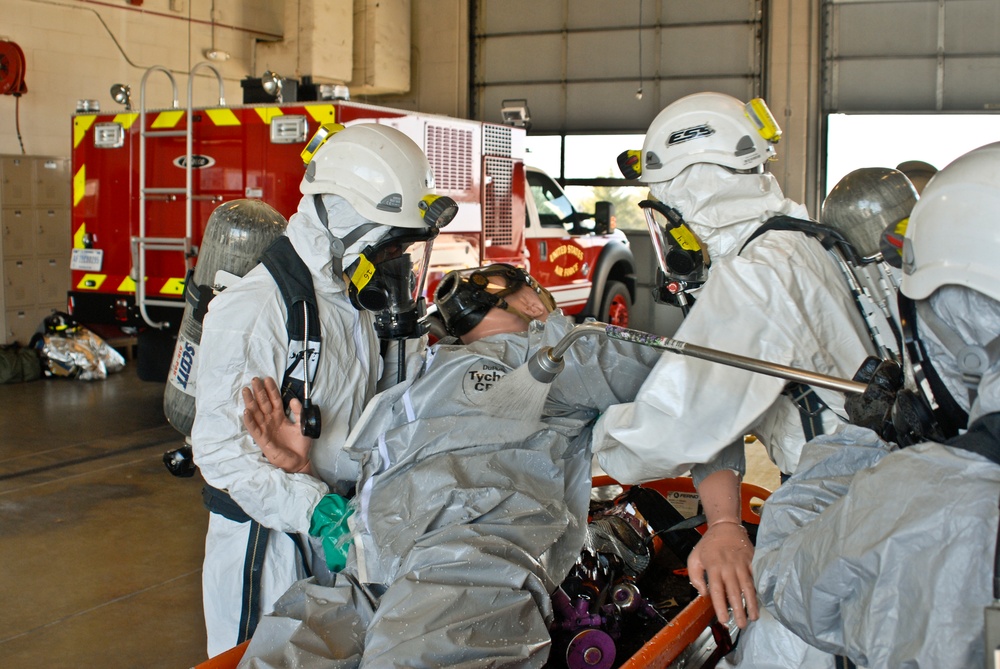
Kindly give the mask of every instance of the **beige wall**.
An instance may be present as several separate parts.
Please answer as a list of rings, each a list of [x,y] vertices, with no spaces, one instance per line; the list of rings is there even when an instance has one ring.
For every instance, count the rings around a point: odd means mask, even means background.
[[[0,38],[17,42],[25,52],[27,93],[20,100],[20,125],[25,153],[68,156],[71,144],[71,116],[79,99],[97,99],[103,111],[121,108],[110,98],[109,87],[116,82],[131,84],[138,105],[141,79],[148,66],[161,65],[175,73],[181,106],[187,105],[187,73],[213,45],[212,0],[145,0],[139,9],[121,0],[0,0]],[[785,133],[774,169],[788,196],[812,206],[817,178],[813,167],[818,150],[817,93],[809,82],[816,82],[819,0],[773,0],[767,70],[768,89],[765,96]],[[468,115],[468,72],[469,21],[467,0],[412,0],[410,42],[411,87],[407,93],[388,96],[353,96],[357,100],[461,117]],[[214,47],[232,54],[229,60],[216,63],[224,79],[227,104],[242,103],[241,78],[260,75],[265,67],[255,42],[281,39],[286,5],[276,0],[215,0]],[[15,98],[0,95],[0,153],[21,153],[15,128]],[[168,78],[158,71],[148,78],[147,97],[149,107],[165,107],[171,103]],[[205,76],[194,82],[194,105],[214,104],[218,94],[215,79]],[[305,4],[311,0],[287,0]]]
[[[71,144],[71,116],[79,99],[97,99],[102,110],[122,109],[110,97],[109,87],[116,82],[131,84],[135,104],[139,103],[141,77],[149,66],[161,65],[175,74],[181,106],[187,105],[187,73],[212,45],[211,0],[144,0],[140,11],[122,2],[105,2],[38,0],[0,0],[0,38],[16,42],[25,52],[27,93],[20,98],[20,128],[26,154],[69,155]],[[215,48],[231,53],[231,59],[217,64],[225,80],[225,97],[230,104],[242,101],[239,80],[251,71],[255,37],[275,39],[281,34],[281,4],[260,0],[216,0]],[[0,153],[21,153],[15,127],[15,98],[0,95]],[[156,72],[148,78],[147,99],[149,106],[164,107],[171,105],[171,90],[168,77]],[[195,82],[194,104],[211,104],[218,98],[218,83],[208,78]]]
[[[764,97],[783,130],[783,137],[777,148],[778,161],[770,166],[787,196],[807,205],[813,217],[818,217],[817,203],[819,182],[818,165],[820,127],[819,118],[819,47],[820,41],[819,0],[772,0],[769,27],[767,60],[765,65],[767,88]]]

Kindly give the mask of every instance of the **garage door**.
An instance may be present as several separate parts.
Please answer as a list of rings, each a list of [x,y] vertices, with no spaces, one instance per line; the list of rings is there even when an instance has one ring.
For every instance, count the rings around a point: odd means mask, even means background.
[[[533,133],[598,133],[606,131],[644,132],[657,112],[670,102],[689,93],[707,90],[725,92],[745,101],[763,92],[764,25],[766,0],[572,0],[539,2],[535,0],[477,0],[474,7],[472,115],[479,120],[501,122],[500,110],[504,99],[525,99],[530,109]]]
[[[989,112],[1000,109],[1000,3],[996,0],[824,0],[824,109],[828,112],[898,112],[925,111]]]

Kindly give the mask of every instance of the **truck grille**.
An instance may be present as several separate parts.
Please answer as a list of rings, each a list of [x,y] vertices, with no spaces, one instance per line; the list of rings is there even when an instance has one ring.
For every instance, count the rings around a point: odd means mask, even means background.
[[[507,126],[484,124],[484,155],[490,156],[511,157],[511,128]]]
[[[471,189],[473,170],[473,136],[470,130],[428,124],[426,131],[426,153],[434,174],[437,193],[457,192],[463,193]]]
[[[486,195],[484,199],[484,233],[487,240],[491,240],[493,246],[513,246],[512,189],[514,163],[511,159],[486,156],[484,161],[487,177]]]

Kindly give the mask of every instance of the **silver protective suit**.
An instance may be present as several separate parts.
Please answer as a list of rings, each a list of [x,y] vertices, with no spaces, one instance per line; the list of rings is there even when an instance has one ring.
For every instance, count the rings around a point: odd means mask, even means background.
[[[312,196],[303,197],[285,232],[296,251],[311,271],[318,307],[322,347],[312,391],[313,403],[321,409],[323,430],[312,451],[314,468],[322,480],[303,474],[288,474],[268,463],[243,426],[241,388],[249,386],[252,378],[271,376],[280,382],[285,372],[288,343],[285,306],[273,278],[260,264],[212,300],[204,325],[197,378],[196,417],[192,432],[193,454],[206,483],[227,492],[247,514],[271,530],[262,574],[261,611],[269,611],[274,601],[305,573],[292,539],[284,533],[307,535],[313,510],[331,486],[341,493],[357,478],[358,466],[341,452],[349,431],[374,393],[381,363],[371,313],[360,313],[350,304],[342,278],[332,276],[331,234],[341,235],[365,221],[340,197],[328,195],[323,198],[329,212],[330,231],[319,221]],[[234,522],[214,513],[210,517],[203,574],[203,595],[210,657],[237,645],[244,566],[250,524]],[[384,234],[385,227],[369,234]]]
[[[771,634],[752,626],[740,643],[744,656],[741,667],[797,667],[794,634],[829,653],[847,656],[859,666],[961,668],[984,666],[984,607],[992,602],[991,582],[997,533],[1000,467],[982,456],[931,441],[899,450],[864,429],[851,427],[834,436],[820,438],[806,445],[799,472],[777,490],[765,504],[753,565],[759,600],[786,628],[771,620]],[[967,342],[989,342],[1000,330],[1000,304],[966,288],[945,285],[930,298],[933,310]],[[1000,363],[995,362],[979,382],[978,397],[970,410],[970,421],[1000,410]],[[963,408],[969,408],[968,396],[949,352],[927,341],[932,362]]]
[[[357,495],[353,546],[347,567],[329,588],[308,579],[297,584],[277,603],[275,615],[263,618],[240,667],[416,667],[543,666],[549,652],[550,595],[578,557],[584,541],[591,484],[589,429],[601,409],[633,397],[658,355],[654,350],[590,338],[579,339],[565,356],[566,367],[548,390],[524,374],[524,362],[542,346],[554,344],[575,325],[558,311],[544,325],[534,322],[529,333],[497,334],[466,346],[442,344],[430,349],[420,375],[376,396],[351,439],[350,451],[363,467]]]
[[[676,332],[676,339],[723,351],[849,379],[873,348],[839,265],[817,240],[797,231],[770,231],[743,248],[748,238],[768,219],[779,214],[806,218],[805,208],[785,198],[771,174],[738,174],[716,165],[695,163],[671,181],[651,185],[650,194],[678,210],[709,252],[712,264],[707,282],[696,293],[696,302]],[[758,437],[783,473],[795,472],[804,438],[799,411],[783,391],[788,381],[683,355],[665,354],[648,378],[634,402],[610,407],[594,428],[594,452],[603,469],[622,482],[638,482],[679,475],[698,464],[712,461],[727,447],[751,433]],[[822,413],[823,433],[835,430],[844,414],[842,394],[817,388],[816,392],[829,409]]]

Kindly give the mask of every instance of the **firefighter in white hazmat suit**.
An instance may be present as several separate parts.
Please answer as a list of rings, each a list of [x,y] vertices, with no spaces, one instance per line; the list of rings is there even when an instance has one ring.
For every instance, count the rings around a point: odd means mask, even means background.
[[[765,223],[777,216],[806,220],[806,208],[786,198],[774,177],[763,170],[781,133],[761,99],[746,104],[720,93],[699,93],[682,98],[663,109],[648,129],[641,154],[632,153],[632,167],[656,201],[684,220],[664,223],[690,247],[708,252],[708,277],[689,295],[695,301],[676,333],[676,339],[718,350],[849,379],[874,349],[840,266],[818,240],[800,231],[778,228],[761,233]],[[740,522],[739,473],[725,467],[701,478],[698,467],[736,449],[741,455],[744,435],[757,435],[782,473],[795,473],[806,432],[827,433],[837,428],[843,411],[843,394],[819,388],[807,392],[799,386],[794,394],[805,397],[798,405],[786,388],[788,381],[682,355],[663,355],[632,403],[609,407],[594,429],[594,453],[605,471],[622,482],[631,483],[679,475],[692,468],[708,519],[708,530],[688,560],[693,585],[710,595],[720,619],[728,619],[728,606],[742,628],[757,612],[750,566],[753,549]]]
[[[984,611],[1000,594],[995,578],[1000,477],[1000,245],[1000,142],[973,150],[952,162],[930,180],[911,214],[904,238],[900,305],[907,333],[917,391],[900,390],[890,413],[901,449],[878,438],[875,433],[858,427],[806,444],[798,473],[770,497],[765,506],[753,565],[762,604],[800,637],[822,649],[846,657],[859,666],[961,668],[985,666]],[[781,637],[763,638],[755,628],[741,643],[746,666],[799,667],[787,661]],[[906,418],[924,418],[915,428]],[[911,411],[915,400],[924,411]]]
[[[300,188],[304,195],[283,236],[266,251],[262,263],[212,301],[204,325],[197,379],[196,414],[192,435],[194,458],[206,482],[205,501],[211,511],[203,574],[203,595],[210,657],[250,637],[257,620],[292,583],[322,566],[312,562],[309,535],[321,537],[336,529],[345,504],[343,497],[357,479],[358,466],[341,452],[349,431],[374,393],[383,367],[375,325],[377,315],[365,309],[359,296],[381,284],[384,263],[398,260],[411,243],[432,240],[449,216],[428,217],[428,204],[435,202],[433,177],[427,158],[414,142],[394,128],[372,124],[323,128],[303,155],[309,161]],[[284,389],[305,388],[312,419],[303,428],[317,432],[311,465],[316,476],[286,472],[268,463],[243,427],[240,391],[256,376],[280,379]],[[300,266],[299,276],[281,275],[282,267]],[[266,258],[279,245],[284,255]]]
[[[542,346],[555,346],[576,324],[554,307],[552,297],[522,270],[506,265],[494,265],[481,270],[449,273],[439,286],[435,299],[450,333],[469,343],[459,345],[451,338],[429,349],[421,371],[375,397],[351,436],[349,448],[363,469],[355,502],[353,552],[331,588],[307,579],[297,584],[277,603],[274,615],[263,618],[240,666],[259,668],[390,666],[544,666],[550,648],[551,594],[578,558],[584,543],[591,486],[589,429],[602,407],[631,398],[660,354],[654,349],[592,338],[578,340],[565,354],[566,368],[549,386],[530,379],[523,364]],[[275,433],[254,430],[269,458],[277,451],[269,445]],[[253,398],[247,392],[248,410],[257,413]],[[254,394],[261,398],[263,386],[257,381]]]

